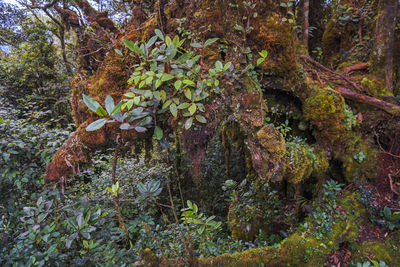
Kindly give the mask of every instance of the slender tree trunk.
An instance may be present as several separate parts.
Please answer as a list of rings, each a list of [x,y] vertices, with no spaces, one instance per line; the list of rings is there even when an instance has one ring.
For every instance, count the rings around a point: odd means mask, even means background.
[[[65,42],[65,34],[64,27],[60,27],[60,40],[62,52],[63,61],[64,61],[66,69],[68,73],[68,74],[72,74],[72,70],[69,62],[68,61],[66,53]]]
[[[376,24],[375,38],[373,50],[371,56],[371,71],[380,77],[385,80],[386,87],[389,91],[393,92],[393,55],[394,37],[394,33],[396,18],[398,10],[398,0],[380,0],[378,6],[378,14]]]
[[[308,52],[308,48],[309,30],[309,4],[310,4],[309,0],[304,0],[303,4],[304,20],[304,32],[303,41],[304,45]]]

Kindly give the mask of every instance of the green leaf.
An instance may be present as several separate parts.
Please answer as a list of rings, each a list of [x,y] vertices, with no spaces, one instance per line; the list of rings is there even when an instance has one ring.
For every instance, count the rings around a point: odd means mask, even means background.
[[[156,37],[157,35],[159,39],[160,38],[163,42],[164,40],[164,36],[162,32],[160,31],[162,30],[156,29],[155,30]]]
[[[169,46],[173,43],[172,42],[171,38],[167,35],[165,38],[165,43],[168,47]]]
[[[187,79],[183,80],[183,83],[187,85],[195,87],[196,84],[192,81]]]
[[[120,129],[123,130],[129,130],[131,126],[129,123],[123,123],[120,125]]]
[[[211,38],[213,39],[209,39],[204,43],[204,47],[206,47],[211,44],[217,41],[219,38]]]
[[[140,98],[141,97],[137,96],[133,99],[133,101],[135,105],[139,105],[140,103]]]
[[[176,104],[171,104],[169,108],[171,113],[174,117],[177,117],[177,108]]]
[[[149,48],[153,45],[158,38],[158,36],[154,36],[151,38],[150,39],[146,44],[146,47]]]
[[[191,43],[190,45],[195,48],[202,48],[202,45],[200,43],[194,42],[196,43]]]
[[[194,103],[192,103],[188,110],[189,110],[190,114],[192,115],[196,112],[197,108],[196,104]]]
[[[224,67],[223,69],[225,70],[225,71],[229,69],[232,64],[232,62],[227,62]]]
[[[115,107],[113,98],[109,95],[108,94],[105,100],[105,106],[108,114],[111,115],[111,113],[114,108]]]
[[[187,119],[185,123],[185,129],[188,130],[192,125],[193,121],[193,117],[191,117]]]
[[[162,81],[168,81],[174,78],[174,76],[169,74],[163,74],[163,76],[161,78]]]
[[[132,51],[138,54],[143,54],[142,48],[141,50],[137,45],[137,44],[125,39],[123,39],[123,42],[126,47]]]
[[[106,116],[108,114],[106,110],[101,106],[99,106],[96,111],[96,115],[97,114],[100,116]]]
[[[167,96],[166,91],[162,90],[160,92],[160,96],[162,101],[165,102]]]
[[[97,120],[93,122],[86,127],[86,131],[94,131],[99,129],[104,126],[108,119],[107,118],[104,118]]]
[[[190,105],[190,104],[186,102],[181,104],[176,108],[181,109],[185,109],[189,107]]]
[[[184,95],[185,95],[187,99],[191,100],[192,98],[192,93],[190,89],[186,88],[184,91]]]
[[[127,92],[129,93],[124,94],[124,96],[132,98],[135,97],[135,94],[131,92]]]
[[[257,66],[264,62],[266,60],[262,57],[260,58],[258,58],[257,61]]]
[[[218,60],[215,64],[216,68],[221,69],[223,69],[223,64],[219,61]]]
[[[168,100],[162,105],[162,109],[164,109],[168,107],[172,102],[170,99]]]
[[[386,206],[385,205],[384,210],[383,212],[386,219],[390,219],[392,215],[391,209]]]
[[[163,132],[161,128],[159,126],[155,126],[154,132],[154,136],[155,136],[157,140],[161,140],[163,136]]]
[[[178,90],[180,89],[182,85],[182,81],[181,80],[177,80],[174,84],[175,89]]]
[[[98,108],[100,105],[99,103],[89,96],[88,96],[84,94],[83,95],[83,100],[87,107],[91,110],[96,113]]]
[[[134,127],[134,128],[136,131],[142,133],[140,132],[144,132],[148,130],[147,129],[143,127],[137,126]]]
[[[269,53],[265,50],[261,50],[263,51],[259,52],[260,56],[264,58],[266,58],[268,54]]]
[[[162,80],[161,79],[157,79],[155,83],[155,87],[156,89],[160,87],[162,83]]]
[[[204,116],[200,115],[196,115],[195,117],[197,121],[199,121],[201,123],[206,123],[207,121]]]

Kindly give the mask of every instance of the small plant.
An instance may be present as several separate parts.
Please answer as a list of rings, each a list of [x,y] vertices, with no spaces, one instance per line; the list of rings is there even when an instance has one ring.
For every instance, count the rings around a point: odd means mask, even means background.
[[[385,219],[387,227],[388,228],[391,230],[393,230],[400,227],[400,212],[396,212],[392,213],[391,209],[386,206],[385,206],[383,210],[383,215]]]
[[[338,218],[340,214],[337,210],[337,203],[336,201],[337,195],[342,188],[343,184],[338,184],[332,180],[328,180],[323,186],[323,195],[320,204],[313,210],[312,216],[317,225],[313,235],[318,239],[322,239],[331,232],[333,224]]]
[[[366,158],[366,155],[362,152],[360,152],[356,154],[352,157],[357,161],[357,162],[361,164]]]

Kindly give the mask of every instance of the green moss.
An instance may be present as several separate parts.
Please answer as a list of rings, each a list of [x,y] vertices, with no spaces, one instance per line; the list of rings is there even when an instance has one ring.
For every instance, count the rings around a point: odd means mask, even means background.
[[[373,96],[378,97],[382,95],[391,96],[393,95],[384,85],[381,80],[377,80],[376,78],[372,78],[368,79],[367,77],[364,77],[361,82],[362,88],[364,90],[369,94]]]
[[[345,149],[341,151],[339,150],[334,151],[335,158],[339,159],[343,164],[343,175],[348,182],[353,182],[354,178],[363,179],[368,178],[372,178],[376,177],[378,169],[377,157],[379,152],[375,147],[375,143],[372,137],[367,136],[363,136],[358,133],[351,133],[349,138],[347,140]]]
[[[328,87],[324,89],[315,88],[311,95],[305,101],[303,109],[304,113],[306,119],[310,120],[312,124],[316,126],[320,132],[324,141],[331,144],[339,140],[346,140],[348,133],[345,123],[346,115],[345,102],[343,97]]]
[[[276,128],[271,125],[267,125],[262,128],[256,133],[257,139],[259,143],[270,155],[270,159],[273,161],[280,161],[283,156],[284,156],[286,152],[286,148],[285,141],[283,137]]]
[[[293,184],[297,184],[306,179],[310,176],[313,170],[313,160],[311,157],[307,156],[308,152],[306,147],[304,146],[292,143],[288,147],[288,151],[287,155],[288,159],[288,165],[285,176],[288,181]]]

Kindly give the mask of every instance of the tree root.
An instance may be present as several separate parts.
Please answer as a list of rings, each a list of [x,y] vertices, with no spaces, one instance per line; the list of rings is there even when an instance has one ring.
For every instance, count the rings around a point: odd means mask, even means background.
[[[390,114],[396,116],[400,116],[400,106],[392,104],[393,103],[386,102],[376,98],[364,95],[359,94],[350,90],[346,88],[340,87],[338,87],[334,89],[343,96],[343,97],[355,100],[375,107],[381,109]]]

